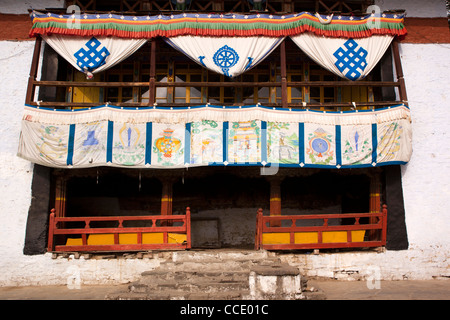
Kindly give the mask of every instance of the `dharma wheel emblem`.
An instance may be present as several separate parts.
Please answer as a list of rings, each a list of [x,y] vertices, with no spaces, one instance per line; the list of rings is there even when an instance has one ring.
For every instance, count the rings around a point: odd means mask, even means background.
[[[226,45],[216,51],[213,57],[213,60],[216,65],[221,68],[223,72],[226,76],[230,77],[229,70],[231,67],[235,66],[239,59],[239,57],[236,51],[232,48]]]

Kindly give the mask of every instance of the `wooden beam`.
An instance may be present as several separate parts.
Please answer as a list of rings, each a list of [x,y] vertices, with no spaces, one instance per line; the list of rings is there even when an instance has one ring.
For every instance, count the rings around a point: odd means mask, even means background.
[[[356,82],[350,81],[286,81],[286,87],[343,87],[352,86],[356,87],[361,86],[384,87],[400,87],[402,82],[386,81],[360,81]],[[282,87],[282,82],[239,82],[235,81],[231,82],[155,82],[155,87]],[[144,87],[149,86],[149,82],[103,82],[77,81],[34,81],[35,86],[74,87]]]
[[[148,105],[150,106],[154,105],[154,104],[156,100],[156,86],[155,88],[156,80],[156,39],[152,39],[151,42],[150,64],[150,68],[149,89],[149,100]]]
[[[35,45],[33,54],[32,63],[30,69],[27,90],[25,104],[29,104],[34,100],[35,90],[36,77],[38,69],[40,52],[42,40],[43,39],[39,36],[38,35],[35,41]]]
[[[351,102],[341,103],[308,103],[304,106],[300,103],[288,103],[288,108],[299,109],[309,109],[325,107],[327,108],[342,107],[352,107],[355,105]],[[65,108],[69,107],[86,108],[98,106],[102,104],[101,102],[91,103],[58,102],[40,102],[40,106],[45,107],[54,108],[61,107]],[[367,101],[369,102],[355,102],[356,107],[370,106],[377,107],[390,106],[400,104],[400,101],[381,101],[373,102]],[[117,102],[112,104],[121,107],[129,107],[131,108],[148,106],[148,103],[144,103],[140,102],[136,103],[130,102]],[[158,103],[158,106],[180,107],[184,107],[198,105],[198,103]],[[280,107],[280,105],[276,103],[265,103],[264,106],[271,107]],[[231,106],[240,105],[242,104],[230,103],[217,103],[220,105],[226,105]],[[37,106],[37,102],[32,102],[28,105]]]
[[[400,86],[399,90],[400,100],[407,105],[408,105],[408,101],[407,96],[406,89],[403,72],[401,62],[401,58],[399,52],[399,46],[398,44],[399,42],[397,38],[393,40],[392,47],[392,48],[394,59],[395,66],[397,77],[397,82],[399,82]]]
[[[287,107],[287,98],[288,100],[287,93],[287,81],[286,60],[286,53],[285,42],[284,39],[280,45],[280,54],[281,74],[281,89],[282,103],[282,107],[285,108]]]

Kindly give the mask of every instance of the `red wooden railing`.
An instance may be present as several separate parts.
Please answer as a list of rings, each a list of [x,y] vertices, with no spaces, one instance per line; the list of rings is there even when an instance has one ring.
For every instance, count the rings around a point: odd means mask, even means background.
[[[140,216],[119,216],[97,217],[55,217],[55,209],[51,210],[49,225],[48,252],[65,252],[69,251],[73,252],[114,251],[133,251],[157,249],[159,250],[170,249],[187,249],[191,248],[191,227],[190,208],[186,208],[186,215],[162,215]],[[128,221],[146,221],[151,222],[151,226],[145,227],[128,227],[123,224]],[[94,244],[90,244],[89,237],[99,235],[106,236],[109,240],[104,243],[98,242]],[[93,222],[101,222],[116,223],[118,227],[93,227],[89,224]],[[75,223],[84,223],[84,227],[76,228],[78,227],[69,228],[69,225]],[[142,241],[149,236],[157,236],[158,241]],[[122,237],[132,237],[134,241],[121,241]],[[78,238],[71,238],[71,242],[65,242],[70,236],[74,236]],[[61,238],[64,243],[57,243],[57,239],[61,242]]]
[[[263,210],[259,209],[257,215],[257,225],[255,239],[255,249],[280,250],[307,249],[344,248],[380,247],[386,245],[387,206],[383,205],[382,211],[378,213],[360,213],[338,214],[295,215],[263,216]],[[328,225],[329,219],[346,219],[349,218],[355,218],[354,224],[346,225]],[[324,223],[320,226],[297,226],[297,220],[313,220],[322,219]],[[336,241],[326,242],[324,238],[325,234],[339,233],[342,237],[342,232],[346,232],[346,239]],[[314,236],[318,240],[313,243],[303,243],[296,241],[296,237],[307,233]],[[263,238],[269,235],[284,236],[285,241],[272,241]],[[364,238],[356,240],[352,234],[359,231],[365,234]],[[287,227],[280,226],[282,221],[291,221],[291,225]],[[369,223],[360,223],[361,218],[369,218]],[[371,229],[371,233],[366,231]]]

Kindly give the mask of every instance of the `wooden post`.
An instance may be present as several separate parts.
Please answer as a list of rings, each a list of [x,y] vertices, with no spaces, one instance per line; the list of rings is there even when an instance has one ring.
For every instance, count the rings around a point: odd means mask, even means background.
[[[276,62],[272,61],[270,63],[270,82],[272,83],[276,82],[276,78],[277,68]],[[275,87],[271,86],[270,88],[269,86],[269,99],[270,103],[276,103],[277,101],[277,87]]]
[[[383,217],[383,226],[381,240],[383,245],[386,245],[387,237],[387,205],[385,204],[384,203],[382,211]]]
[[[403,72],[402,68],[400,55],[399,52],[398,40],[397,38],[393,40],[392,47],[395,66],[397,77],[397,81],[398,81],[400,85],[399,89],[400,99],[405,105],[408,105],[408,101],[407,96],[406,89]]]
[[[257,212],[256,221],[255,243],[255,250],[257,250],[261,249],[262,245],[262,232],[263,220],[262,222],[263,216],[263,209],[261,208],[259,208]]]
[[[167,79],[167,83],[174,83],[175,81],[175,62],[172,60],[171,59],[168,63]],[[175,89],[173,86],[169,86],[168,88],[167,86],[167,103],[174,103],[175,101]]]
[[[172,215],[172,200],[173,184],[173,180],[171,179],[167,179],[163,180],[162,192],[161,203],[161,215]]]
[[[150,63],[149,94],[149,106],[153,106],[156,101],[156,38],[151,39],[151,48]]]
[[[270,216],[280,216],[281,214],[281,179],[277,177],[275,177],[270,179]],[[270,223],[271,228],[272,227],[280,227],[281,225],[281,221],[275,221]]]
[[[370,199],[369,212],[373,214],[380,213],[381,211],[381,186],[379,177],[378,175],[372,177],[370,183],[370,196],[369,194]],[[376,240],[374,239],[377,233],[377,230],[370,230],[369,233],[369,239],[372,240]],[[370,224],[374,224],[378,222],[376,217],[372,217],[368,220]]]
[[[65,217],[66,207],[66,198],[67,190],[66,192],[67,183],[66,179],[62,176],[58,176],[56,177],[55,190],[55,216],[58,217]]]
[[[187,241],[186,248],[189,249],[191,248],[191,218],[190,207],[187,207],[186,210],[186,239]]]
[[[42,40],[40,36],[37,36],[36,40],[35,41],[35,45],[33,55],[32,62],[29,75],[28,84],[25,103],[29,104],[33,101],[35,93],[35,87],[34,82],[36,81],[36,77],[38,69],[40,52]]]
[[[49,252],[53,251],[54,246],[53,242],[54,234],[54,229],[55,225],[54,221],[55,215],[55,210],[54,207],[51,211],[49,220],[49,224],[48,241],[48,247],[47,251]]]
[[[286,60],[286,55],[285,42],[284,39],[280,45],[280,54],[281,74],[281,90],[282,106],[283,108],[287,108],[288,104],[287,103],[287,81]]]
[[[161,215],[172,215],[172,205],[173,185],[174,179],[171,177],[166,177],[162,179],[162,187],[161,208]],[[161,226],[171,226],[172,222],[165,220],[161,220]]]

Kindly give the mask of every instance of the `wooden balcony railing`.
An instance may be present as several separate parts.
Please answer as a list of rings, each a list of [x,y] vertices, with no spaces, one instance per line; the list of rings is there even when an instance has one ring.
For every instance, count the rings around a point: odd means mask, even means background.
[[[257,212],[257,224],[255,240],[255,249],[280,250],[309,249],[352,248],[375,247],[386,246],[387,205],[384,205],[382,211],[378,213],[359,213],[337,214],[297,215],[263,216],[262,208]],[[354,220],[353,224],[337,225],[330,225],[329,220],[336,219]],[[305,221],[317,221],[322,219],[322,224],[317,226],[307,226]],[[282,226],[287,223],[290,226]],[[363,224],[362,220],[366,220]]]
[[[51,210],[49,225],[48,252],[69,252],[130,251],[149,250],[153,249],[162,250],[178,250],[191,248],[191,227],[190,208],[186,208],[186,215],[162,215],[140,216],[120,216],[98,217],[55,217],[55,209]],[[117,225],[114,227],[105,227],[105,225],[111,223]],[[138,224],[144,224],[149,226],[135,226]],[[99,224],[98,228],[92,225]]]

